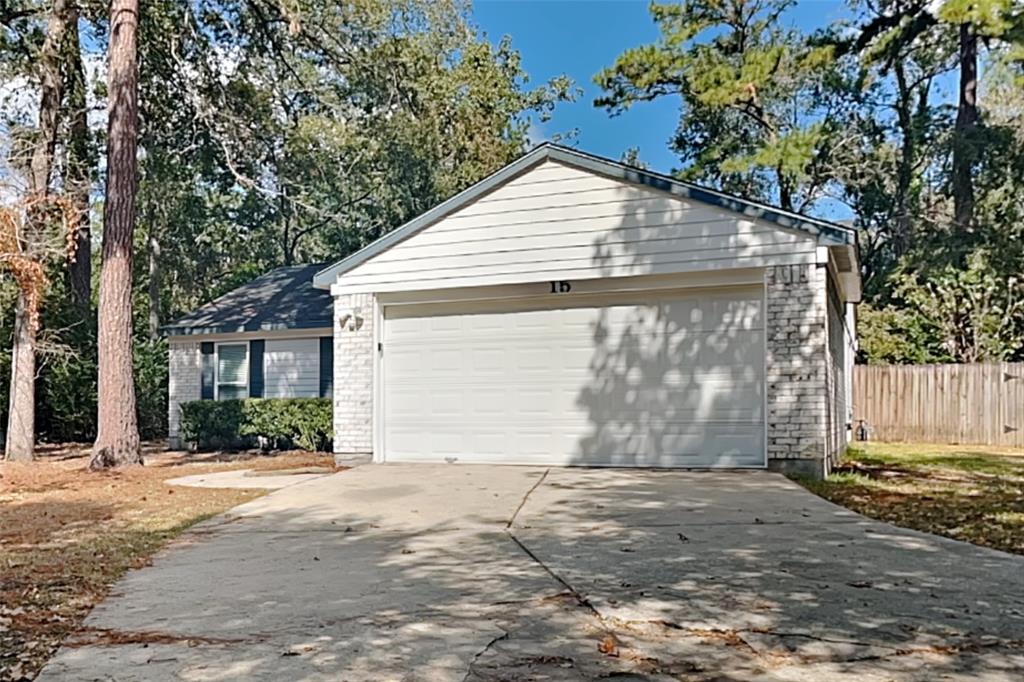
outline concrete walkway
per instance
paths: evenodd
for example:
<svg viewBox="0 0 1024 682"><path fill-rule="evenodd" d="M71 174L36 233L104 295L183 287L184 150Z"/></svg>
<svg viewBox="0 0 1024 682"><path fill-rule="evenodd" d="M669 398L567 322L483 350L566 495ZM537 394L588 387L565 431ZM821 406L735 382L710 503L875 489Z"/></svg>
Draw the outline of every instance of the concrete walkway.
<svg viewBox="0 0 1024 682"><path fill-rule="evenodd" d="M768 473L702 473L432 465L369 465L280 490L202 525L155 559L151 567L131 572L44 670L40 680L343 680L351 681L621 680L1020 680L1024 674L1024 559L869 521L814 497L783 478Z"/></svg>
<svg viewBox="0 0 1024 682"><path fill-rule="evenodd" d="M310 481L328 474L318 473L289 473L261 472L247 469L192 475L170 479L166 482L171 485L206 488L270 489L274 490Z"/></svg>

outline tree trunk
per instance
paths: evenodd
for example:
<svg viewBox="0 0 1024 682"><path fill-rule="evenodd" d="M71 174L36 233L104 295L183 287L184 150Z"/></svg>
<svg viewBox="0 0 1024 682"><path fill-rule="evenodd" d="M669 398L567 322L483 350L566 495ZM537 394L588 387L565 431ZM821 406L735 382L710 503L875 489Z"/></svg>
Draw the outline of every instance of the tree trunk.
<svg viewBox="0 0 1024 682"><path fill-rule="evenodd" d="M113 0L111 10L108 74L108 114L107 175L98 316L98 430L90 467L97 469L142 463L137 419L132 357L132 266L137 184L137 52L138 0Z"/></svg>
<svg viewBox="0 0 1024 682"><path fill-rule="evenodd" d="M281 241L283 264L289 266L293 264L294 256L291 239L292 213L288 197L287 184L281 181L281 175L280 164L278 164L278 182L281 188L278 199L279 214L282 232Z"/></svg>
<svg viewBox="0 0 1024 682"><path fill-rule="evenodd" d="M54 0L47 26L47 33L38 57L40 86L39 129L29 166L29 191L26 230L20 237L22 253L30 259L38 255L44 235L48 211L44 204L48 193L56 144L62 93L62 82L60 70L60 47L64 37L68 7L65 0ZM32 460L34 451L34 389L37 316L29 308L30 296L22 287L18 292L13 339L8 424L5 447L6 458L14 460Z"/></svg>
<svg viewBox="0 0 1024 682"><path fill-rule="evenodd" d="M896 104L897 118L902 137L900 161L897 167L895 201L896 216L893 222L892 247L893 256L897 261L910 247L910 233L913 225L910 199L917 155L916 145L917 139L913 110L913 94L907 83L905 67L900 60L893 65L897 83L897 100Z"/></svg>
<svg viewBox="0 0 1024 682"><path fill-rule="evenodd" d="M974 205L973 168L976 156L975 147L975 131L978 119L977 96L977 38L969 24L962 24L959 29L959 62L960 66L958 111L955 124L952 167L952 189L954 201L954 228L960 232L970 231L973 225Z"/></svg>
<svg viewBox="0 0 1024 682"><path fill-rule="evenodd" d="M788 179L782 169L778 168L776 172L778 185L779 197L779 206L788 211L794 211L793 193L789 183Z"/></svg>
<svg viewBox="0 0 1024 682"><path fill-rule="evenodd" d="M73 240L68 259L67 270L69 286L73 299L81 310L84 318L88 315L91 298L91 237L89 207L90 174L93 166L92 162L91 143L87 119L86 85L78 29L78 7L71 7L69 13L65 57L66 72L65 83L67 108L70 118L67 167L65 185L74 213L71 235Z"/></svg>
<svg viewBox="0 0 1024 682"><path fill-rule="evenodd" d="M161 246L156 234L155 221L151 221L147 240L148 262L148 332L151 340L158 340L160 331L160 283L161 273L160 266Z"/></svg>
<svg viewBox="0 0 1024 682"><path fill-rule="evenodd" d="M14 327L14 335L12 353L8 424L5 449L7 459L13 461L32 461L34 454L34 406L35 352L36 336L26 304L27 296L20 290L17 297Z"/></svg>
<svg viewBox="0 0 1024 682"><path fill-rule="evenodd" d="M60 50L64 37L68 7L65 0L54 0L47 26L47 33L38 58L40 85L39 136L31 158L29 189L35 200L42 199L48 192L54 151L56 146L60 109L62 97L62 81L60 67Z"/></svg>

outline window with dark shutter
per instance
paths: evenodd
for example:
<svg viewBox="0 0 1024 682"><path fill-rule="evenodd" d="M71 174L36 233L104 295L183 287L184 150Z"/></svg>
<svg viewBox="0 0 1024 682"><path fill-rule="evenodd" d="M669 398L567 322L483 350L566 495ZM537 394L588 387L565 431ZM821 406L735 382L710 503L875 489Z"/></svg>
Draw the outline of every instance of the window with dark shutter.
<svg viewBox="0 0 1024 682"><path fill-rule="evenodd" d="M333 393L333 336L326 336L319 339L319 393L320 397L331 397Z"/></svg>
<svg viewBox="0 0 1024 682"><path fill-rule="evenodd" d="M260 398L264 397L264 356L265 342L262 340L254 340L249 342L249 397Z"/></svg>
<svg viewBox="0 0 1024 682"><path fill-rule="evenodd" d="M216 370L215 363L215 345L211 342L204 342L200 344L201 358L201 392L200 397L204 400L213 400L215 396L215 390L214 386Z"/></svg>

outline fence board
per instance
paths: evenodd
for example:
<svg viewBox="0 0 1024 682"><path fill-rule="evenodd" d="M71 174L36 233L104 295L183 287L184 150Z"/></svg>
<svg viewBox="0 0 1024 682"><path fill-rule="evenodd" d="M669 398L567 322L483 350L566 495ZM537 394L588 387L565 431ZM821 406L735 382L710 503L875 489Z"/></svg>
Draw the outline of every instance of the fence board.
<svg viewBox="0 0 1024 682"><path fill-rule="evenodd" d="M934 442L1024 447L1024 363L976 364L902 366L875 366L859 365L854 368L853 394L855 427L863 420L872 440Z"/></svg>

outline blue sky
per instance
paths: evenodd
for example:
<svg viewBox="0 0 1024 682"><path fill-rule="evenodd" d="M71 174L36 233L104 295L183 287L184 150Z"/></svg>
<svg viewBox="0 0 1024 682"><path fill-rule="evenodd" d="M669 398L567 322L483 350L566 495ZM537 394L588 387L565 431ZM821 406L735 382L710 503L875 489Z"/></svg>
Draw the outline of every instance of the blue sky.
<svg viewBox="0 0 1024 682"><path fill-rule="evenodd" d="M658 32L649 14L647 0L476 0L473 9L474 20L491 41L497 42L503 35L511 35L514 47L521 53L523 64L533 83L539 83L563 72L584 89L583 95L574 103L560 105L539 131L543 137L578 129L578 146L581 150L616 159L629 147L639 146L641 159L655 171L668 172L679 164L667 146L676 126L679 102L674 98L637 105L627 112L614 118L592 104L601 91L593 84L593 76L626 49L656 40ZM787 21L808 30L824 26L834 20L849 16L846 4L841 0L803 0L787 13Z"/></svg>

